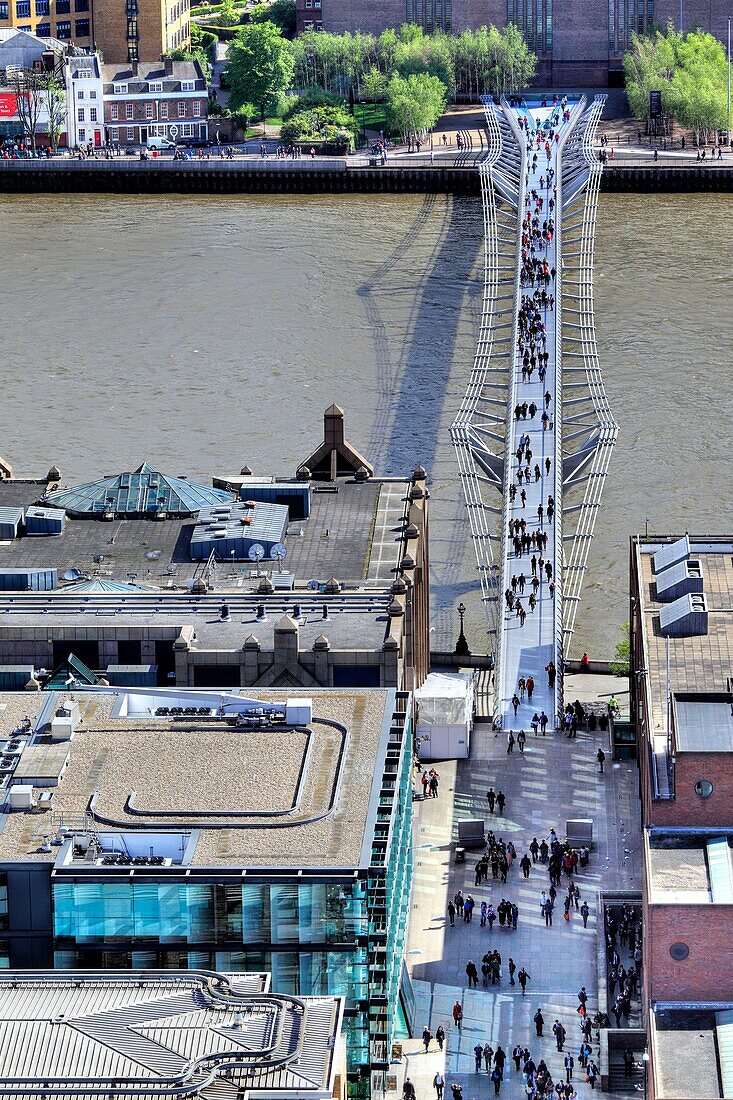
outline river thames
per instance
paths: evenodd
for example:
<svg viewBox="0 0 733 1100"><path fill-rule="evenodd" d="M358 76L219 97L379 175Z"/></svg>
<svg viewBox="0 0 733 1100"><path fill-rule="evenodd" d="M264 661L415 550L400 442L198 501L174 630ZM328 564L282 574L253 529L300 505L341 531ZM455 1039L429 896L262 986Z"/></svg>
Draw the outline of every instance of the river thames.
<svg viewBox="0 0 733 1100"><path fill-rule="evenodd" d="M55 462L68 483L135 467L146 458L166 471L203 477L249 464L256 473L290 473L321 437L322 411L334 400L346 410L347 434L383 474L406 474L420 461L432 476L433 647L444 648L453 642L458 601L466 602L469 640L479 649L487 644L464 508L448 433L473 355L481 295L482 225L479 199L440 196L123 197L124 196L0 196L5 266L2 346L7 383L0 411L1 453L21 478L42 474ZM613 412L620 427L584 587L572 654L610 657L628 609L628 536L639 531L724 533L730 524L724 489L733 385L728 312L733 276L726 253L733 231L733 209L727 195L601 195L596 250L596 311L600 359Z"/></svg>

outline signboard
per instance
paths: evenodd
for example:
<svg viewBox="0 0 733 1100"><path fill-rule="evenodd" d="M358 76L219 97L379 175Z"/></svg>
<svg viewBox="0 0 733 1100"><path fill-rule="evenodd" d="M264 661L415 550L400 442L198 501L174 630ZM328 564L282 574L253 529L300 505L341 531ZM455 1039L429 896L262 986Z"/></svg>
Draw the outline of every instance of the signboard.
<svg viewBox="0 0 733 1100"><path fill-rule="evenodd" d="M12 93L3 93L0 93L0 118L13 118L17 113L17 96Z"/></svg>
<svg viewBox="0 0 733 1100"><path fill-rule="evenodd" d="M169 129L169 133L171 138L175 139L178 135L179 131L177 125L172 125Z"/></svg>
<svg viewBox="0 0 733 1100"><path fill-rule="evenodd" d="M662 92L657 90L652 90L649 94L649 117L656 120L662 116Z"/></svg>

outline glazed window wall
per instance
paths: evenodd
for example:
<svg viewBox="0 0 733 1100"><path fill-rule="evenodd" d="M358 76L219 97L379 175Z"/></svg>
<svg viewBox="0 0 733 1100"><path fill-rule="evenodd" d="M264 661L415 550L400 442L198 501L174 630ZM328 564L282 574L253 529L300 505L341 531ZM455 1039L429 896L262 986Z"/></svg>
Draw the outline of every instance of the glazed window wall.
<svg viewBox="0 0 733 1100"><path fill-rule="evenodd" d="M539 53L551 52L553 44L553 0L508 0L507 7L507 22L515 24L522 34L530 49Z"/></svg>
<svg viewBox="0 0 733 1100"><path fill-rule="evenodd" d="M367 933L366 895L362 884L352 882L343 886L323 883L226 885L220 884L125 882L57 882L54 886L54 933L57 938L82 944L130 940L169 943L203 944L236 941L252 944L299 944L316 943L349 944Z"/></svg>
<svg viewBox="0 0 733 1100"><path fill-rule="evenodd" d="M612 54L620 55L629 48L631 35L634 31L640 34L652 33L654 27L654 19L655 15L654 0L609 0L609 49Z"/></svg>
<svg viewBox="0 0 733 1100"><path fill-rule="evenodd" d="M406 21L419 24L428 34L439 29L450 34L452 27L452 0L406 0Z"/></svg>

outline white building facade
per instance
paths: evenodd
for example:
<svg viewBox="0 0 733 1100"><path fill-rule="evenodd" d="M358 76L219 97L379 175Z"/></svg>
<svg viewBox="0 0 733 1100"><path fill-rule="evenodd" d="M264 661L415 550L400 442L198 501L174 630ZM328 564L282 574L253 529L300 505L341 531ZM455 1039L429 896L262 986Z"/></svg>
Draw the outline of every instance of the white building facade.
<svg viewBox="0 0 733 1100"><path fill-rule="evenodd" d="M98 55L93 54L67 58L64 68L64 80L66 88L66 124L67 144L69 148L85 147L90 145L98 149L106 144L104 118L104 94L101 67Z"/></svg>

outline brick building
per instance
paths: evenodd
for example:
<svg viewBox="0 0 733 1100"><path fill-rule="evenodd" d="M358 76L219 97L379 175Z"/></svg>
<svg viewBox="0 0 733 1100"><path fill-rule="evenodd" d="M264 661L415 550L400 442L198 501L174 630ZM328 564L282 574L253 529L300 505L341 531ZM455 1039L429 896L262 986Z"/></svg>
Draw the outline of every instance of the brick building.
<svg viewBox="0 0 733 1100"><path fill-rule="evenodd" d="M643 823L644 996L648 1007L648 1095L655 1097L717 1098L725 1072L721 1049L733 1040L730 974L733 968L733 698L730 679L733 662L733 539L686 536L680 538L634 537L631 541L631 711L637 738ZM688 1070L694 1060L694 1080Z"/></svg>
<svg viewBox="0 0 733 1100"><path fill-rule="evenodd" d="M702 27L724 41L730 9L722 0L640 0L322 0L322 27L334 33L360 30L377 34L388 27L398 27L406 21L420 24L427 32L438 28L454 34L492 24L501 28L510 23L516 23L539 60L537 83L547 85L592 86L620 85L622 81L622 57L632 31L645 32L671 21L679 25L681 7L684 30ZM297 0L299 12L298 30L302 29L300 18L307 19L306 0Z"/></svg>
<svg viewBox="0 0 733 1100"><path fill-rule="evenodd" d="M206 79L198 61L176 61L166 58L162 62L103 65L104 95L104 116L108 142L145 145L149 138L160 137L183 143L208 139L208 96Z"/></svg>
<svg viewBox="0 0 733 1100"><path fill-rule="evenodd" d="M296 30L298 34L309 31L317 31L322 29L322 0L296 0Z"/></svg>

